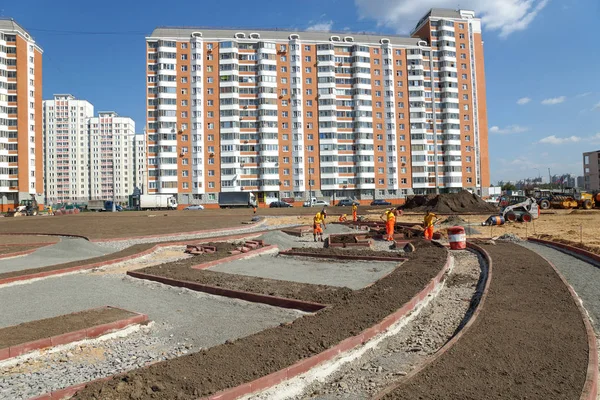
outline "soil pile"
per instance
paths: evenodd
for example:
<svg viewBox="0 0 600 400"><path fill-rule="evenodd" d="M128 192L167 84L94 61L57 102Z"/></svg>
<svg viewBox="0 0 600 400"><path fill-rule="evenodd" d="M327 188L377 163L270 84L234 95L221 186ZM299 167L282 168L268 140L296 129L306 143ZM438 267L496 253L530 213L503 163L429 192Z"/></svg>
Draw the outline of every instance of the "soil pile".
<svg viewBox="0 0 600 400"><path fill-rule="evenodd" d="M460 226L464 228L466 234L471 235L480 234L479 231L471 227L469 222L456 215L454 215L449 217L441 222L440 227L447 228L455 226Z"/></svg>
<svg viewBox="0 0 600 400"><path fill-rule="evenodd" d="M405 210L416 211L432 211L436 213L477 213L498 212L497 207L491 204L487 203L478 196L464 190L458 193L422 195L417 195L408 197L404 207Z"/></svg>

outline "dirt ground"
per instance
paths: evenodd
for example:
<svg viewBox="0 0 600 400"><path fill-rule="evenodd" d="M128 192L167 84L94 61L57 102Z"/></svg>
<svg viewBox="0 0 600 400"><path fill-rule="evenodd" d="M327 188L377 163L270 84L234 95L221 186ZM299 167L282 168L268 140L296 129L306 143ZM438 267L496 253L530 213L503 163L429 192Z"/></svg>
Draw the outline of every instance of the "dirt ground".
<svg viewBox="0 0 600 400"><path fill-rule="evenodd" d="M445 263L447 250L428 243L421 242L415 255L401 267L369 287L350 293L331 306L315 314L302 317L289 324L284 324L247 337L183 357L156 364L147 368L134 371L106 382L93 383L75 395L75 399L116 399L149 397L151 393L161 392L155 397L186 399L197 398L256 379L287 367L300 360L319 353L381 320L398 309L426 285L440 270Z"/></svg>
<svg viewBox="0 0 600 400"><path fill-rule="evenodd" d="M476 399L480 398L499 399L579 399L586 377L588 358L587 333L577 306L563 282L542 257L531 251L508 242L485 246L492 259L493 264L491 284L482 311L471 327L453 347L415 376L383 398L387 400L398 399Z"/></svg>
<svg viewBox="0 0 600 400"><path fill-rule="evenodd" d="M84 311L46 319L38 320L0 329L0 349L41 339L47 338L104 324L131 317L136 314L117 308L108 307L104 308Z"/></svg>
<svg viewBox="0 0 600 400"><path fill-rule="evenodd" d="M0 247L19 244L20 245L43 244L50 244L57 243L60 239L59 237L49 236L22 235L14 235L10 234L6 235L3 235L4 231L0 231Z"/></svg>

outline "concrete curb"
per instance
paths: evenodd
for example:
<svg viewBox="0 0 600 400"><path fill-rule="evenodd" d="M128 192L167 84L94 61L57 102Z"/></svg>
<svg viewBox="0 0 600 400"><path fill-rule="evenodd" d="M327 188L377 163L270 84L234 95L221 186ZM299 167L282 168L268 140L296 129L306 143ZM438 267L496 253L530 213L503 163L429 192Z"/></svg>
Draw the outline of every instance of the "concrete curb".
<svg viewBox="0 0 600 400"><path fill-rule="evenodd" d="M532 242L546 245L555 247L561 250L566 250L597 262L600 264L600 256L596 254L586 250L570 245L557 242L540 239L534 238L527 238L527 240Z"/></svg>
<svg viewBox="0 0 600 400"><path fill-rule="evenodd" d="M332 259L351 260L378 261L392 262L394 261L403 262L408 260L407 258L393 257L366 256L339 255L323 254L309 253L289 251L284 251L279 253L280 255L293 256L320 258Z"/></svg>
<svg viewBox="0 0 600 400"><path fill-rule="evenodd" d="M157 243L152 247L146 250L131 255L110 260L103 261L91 264L84 264L80 266L70 267L61 269L45 271L31 274L26 274L0 279L0 287L5 284L42 278L90 269L111 265L148 255L162 247L168 247L189 244L189 240ZM210 238L195 239L195 243L199 243L221 241L250 238L260 235L265 232L252 232L243 234ZM27 273L27 270L22 271Z"/></svg>
<svg viewBox="0 0 600 400"><path fill-rule="evenodd" d="M586 376L586 381L583 388L580 400L596 400L598 395L599 366L598 361L598 350L595 333L586 310L583 306L581 300L575 291L555 265L544 257L538 254L541 257L551 266L568 289L580 312L585 326L588 340L588 366ZM530 241L544 244L551 247L557 245L561 248L588 257L585 253L593 255L593 253L571 246L560 243L530 238Z"/></svg>
<svg viewBox="0 0 600 400"><path fill-rule="evenodd" d="M468 241L467 244L468 248L474 250L482 256L488 264L487 278L479 304L469 320L461 330L453 337L439 350L429 359L414 369L408 374L402 378L402 382L398 383L393 383L374 397L373 400L379 400L389 393L393 391L401 385L424 370L428 366L430 365L440 357L451 349L457 341L461 339L464 334L469 330L476 320L481 312L488 294L492 276L492 260L488 253L482 248Z"/></svg>
<svg viewBox="0 0 600 400"><path fill-rule="evenodd" d="M400 309L386 317L382 321L375 325L362 331L359 335L347 338L331 348L314 356L300 361L287 368L281 370L271 374L233 388L227 389L210 396L201 398L201 400L231 400L270 388L285 381L307 372L313 368L323 363L331 360L341 354L366 343L372 338L385 331L391 326L406 316L428 297L427 296L439 286L451 265L451 256L448 252L446 263L439 273L435 276L423 290L417 294L408 302L403 305Z"/></svg>
<svg viewBox="0 0 600 400"><path fill-rule="evenodd" d="M49 243L51 244L47 244L41 245L31 249L17 252L1 254L0 256L0 260L3 259L10 258L32 254L34 252L39 249L47 246L54 245L54 243Z"/></svg>
<svg viewBox="0 0 600 400"><path fill-rule="evenodd" d="M50 236L69 237L85 239L86 240L91 241L88 237L80 235L71 234L63 233L37 233L18 232L14 233L0 233L0 235L5 236Z"/></svg>
<svg viewBox="0 0 600 400"><path fill-rule="evenodd" d="M148 321L148 315L124 310L137 315L132 317L111 322L105 324L97 325L76 331L68 332L58 335L20 344L6 348L0 349L0 361L19 356L33 351L65 344L87 339L93 339L112 331L119 330L131 325L138 324ZM84 311L98 310L108 308L118 308L116 307L105 306Z"/></svg>
<svg viewBox="0 0 600 400"><path fill-rule="evenodd" d="M149 280L172 286L186 288L195 291L221 296L270 305L285 308L295 309L307 312L316 312L326 307L326 305L322 304L303 301L292 299L254 293L201 284L188 281L177 280L159 276L131 271L126 274L134 278ZM246 257L249 253L244 254Z"/></svg>
<svg viewBox="0 0 600 400"><path fill-rule="evenodd" d="M171 237L181 237L211 233L220 233L233 232L244 228L234 227L236 228L230 228L214 229L198 231L186 232L179 233L173 234L164 234L144 236L137 236L124 238L96 239L90 241L94 242L108 242L128 240L148 239L157 238L161 238L166 236ZM262 220L251 225L255 227L265 225L268 219L264 218Z"/></svg>

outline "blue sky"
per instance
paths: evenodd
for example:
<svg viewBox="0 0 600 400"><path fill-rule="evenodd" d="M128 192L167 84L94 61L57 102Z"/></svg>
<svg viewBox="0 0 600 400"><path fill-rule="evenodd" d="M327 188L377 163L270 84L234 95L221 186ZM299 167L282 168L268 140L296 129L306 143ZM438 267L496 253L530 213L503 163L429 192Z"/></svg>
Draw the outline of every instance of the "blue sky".
<svg viewBox="0 0 600 400"><path fill-rule="evenodd" d="M43 84L44 100L56 93L70 93L93 103L96 110L113 110L133 118L140 133L145 123L145 37L157 26L273 27L299 29L367 31L387 33L406 33L432 7L474 9L484 22L490 157L492 181L524 178L542 175L565 173L582 174L582 152L600 149L600 79L598 75L600 55L596 25L600 12L600 3L596 0L394 0L259 0L251 3L240 0L221 2L146 1L141 4L137 2L106 0L99 3L83 1L57 1L31 0L27 2L15 1L0 6L2 14L13 18L32 33L44 51Z"/></svg>

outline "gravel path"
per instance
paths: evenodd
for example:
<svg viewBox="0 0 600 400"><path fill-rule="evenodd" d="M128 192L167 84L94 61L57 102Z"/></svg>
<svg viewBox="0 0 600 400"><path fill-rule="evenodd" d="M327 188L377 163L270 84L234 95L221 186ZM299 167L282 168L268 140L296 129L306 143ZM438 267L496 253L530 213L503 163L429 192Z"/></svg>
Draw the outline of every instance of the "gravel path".
<svg viewBox="0 0 600 400"><path fill-rule="evenodd" d="M600 268L557 250L543 245L527 242L522 242L521 245L534 251L541 255L553 263L556 267L564 276L582 300L584 306L588 312L597 333L600 333Z"/></svg>
<svg viewBox="0 0 600 400"><path fill-rule="evenodd" d="M30 254L22 257L0 260L0 273L10 272L42 267L97 257L112 253L117 250L106 247L99 246L84 239L63 237L60 242L49 246L42 247Z"/></svg>
<svg viewBox="0 0 600 400"><path fill-rule="evenodd" d="M268 254L265 255L223 264L210 268L211 271L290 281L313 284L346 287L356 290L364 287L376 281L396 268L399 263L393 262L340 261L312 259L304 257L291 257Z"/></svg>
<svg viewBox="0 0 600 400"><path fill-rule="evenodd" d="M151 327L126 338L49 355L15 366L0 367L0 398L13 399L27 398L45 393L49 391L127 370L155 361L173 357L242 337L299 317L301 312L215 296L126 277L121 273L104 272L70 275L55 279L48 279L0 289L0 328L20 323L64 314L104 305L111 305L147 314L155 322Z"/></svg>
<svg viewBox="0 0 600 400"><path fill-rule="evenodd" d="M283 399L317 399L321 400L356 399L369 399L393 381L398 380L437 351L452 335L464 317L469 307L469 302L474 294L481 270L478 256L468 251L454 251L455 262L453 271L449 274L447 283L429 305L424 309L396 335L386 338L376 347L355 360L345 364L338 370L325 378L310 385L300 392L295 384L278 386L274 392L270 391L251 397L252 400Z"/></svg>
<svg viewBox="0 0 600 400"><path fill-rule="evenodd" d="M110 249L113 251L118 251L136 244L147 243L156 243L168 241L179 241L208 238L216 238L223 236L251 233L268 229L281 229L298 226L298 224L266 225L263 222L255 225L251 225L237 229L230 229L225 232L217 232L215 233L209 232L193 235L165 235L161 237L146 238L114 241L106 242L95 242L93 243L103 248Z"/></svg>

